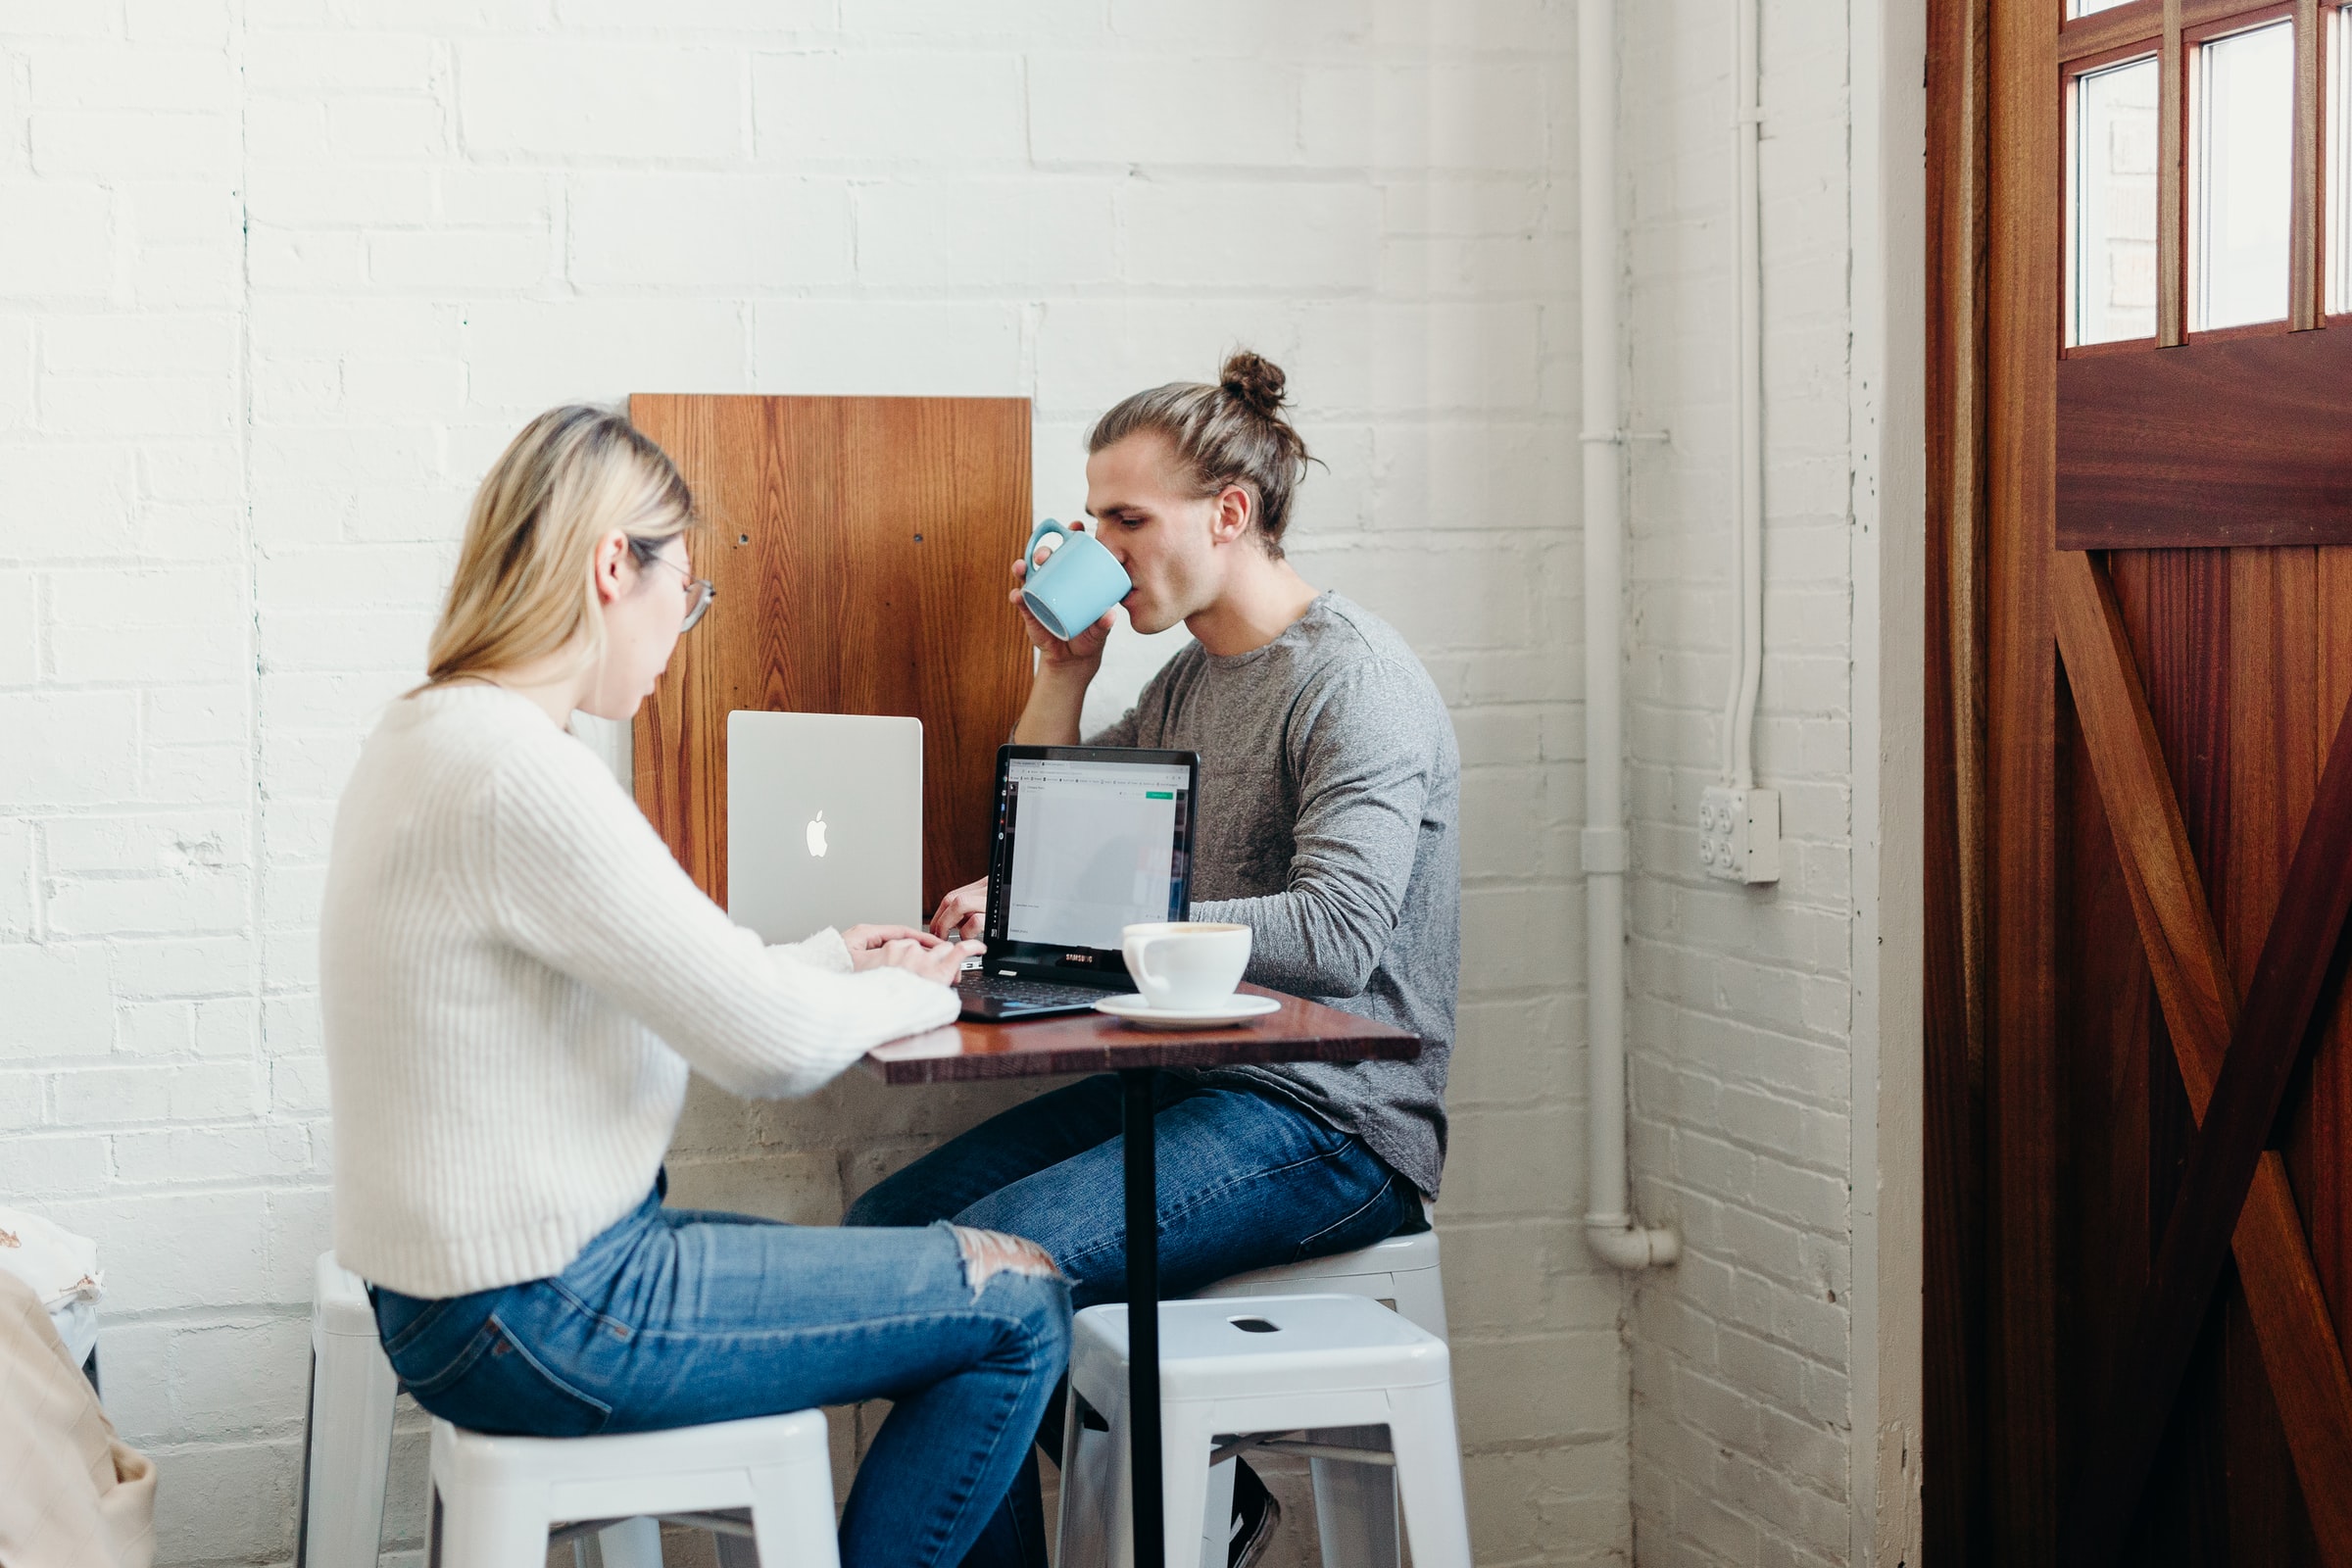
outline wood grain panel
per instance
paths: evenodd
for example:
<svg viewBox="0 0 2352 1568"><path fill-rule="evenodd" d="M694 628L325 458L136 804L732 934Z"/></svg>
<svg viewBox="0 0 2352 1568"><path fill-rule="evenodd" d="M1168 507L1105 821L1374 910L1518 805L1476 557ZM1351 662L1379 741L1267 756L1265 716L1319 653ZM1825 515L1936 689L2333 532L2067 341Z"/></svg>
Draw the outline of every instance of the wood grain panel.
<svg viewBox="0 0 2352 1568"><path fill-rule="evenodd" d="M2120 612L2084 556L2062 552L2053 568L2053 602L2070 689L2090 743L2090 760L2107 802L2106 815L2156 990L2177 1039L2187 1053L2182 1065L2196 1108L2201 1111L2235 1015L2235 990L2209 907Z"/></svg>
<svg viewBox="0 0 2352 1568"><path fill-rule="evenodd" d="M2164 0L2133 0L2130 2L2066 22L2061 32L2059 58L2066 62L2084 60L2143 42L2153 49L2163 30L2165 11Z"/></svg>
<svg viewBox="0 0 2352 1568"><path fill-rule="evenodd" d="M1927 411L1925 839L1923 859L1925 1115L1924 1128L1923 1447L1922 1537L1928 1562L1971 1562L1983 1494L1981 1387L1984 1270L1983 1191L1984 1002L1983 845L1984 713L1984 561L1985 160L1984 114L1987 0L1929 0Z"/></svg>
<svg viewBox="0 0 2352 1568"><path fill-rule="evenodd" d="M2121 611L2085 557L2065 553L2053 571L2053 599L2071 692L2081 715L2132 908L2149 962L2192 1117L2203 1118L2237 1016L2236 988L2189 856L2187 831L2168 784ZM2225 1407L2230 1421L2284 1421L2283 1435L2257 1428L2233 1446L2250 1454L2280 1442L2291 1455L2330 1563L2352 1568L2352 1390L2279 1155L2265 1152L2231 1241L2273 1399L2230 1396ZM2269 717L2283 705L2309 711L2295 681L2264 686L2242 677L2273 658L2267 638L2249 636L2239 668L2227 709L2248 743L2230 755L2233 776L2256 770L2242 759L2259 751L2293 753L2299 742L2278 743ZM2293 615L2273 615L2256 595L2281 580L2316 604L2316 565L2269 559L2236 569L2232 612L2264 630ZM2301 1515L2301 1503L2284 1490L2285 1467L2243 1473L2248 1495L2233 1500L2248 1526ZM2093 1202L2142 1242L2168 1216L2170 1186L2160 1186L2144 1203L2103 1182ZM2233 906L2268 922L2278 876L2271 874L2269 900L2233 899ZM2145 1276L2141 1262L2110 1261L2130 1281ZM2077 859L2073 878L2096 882L2099 868ZM2076 988L2112 986L2110 977L2082 973ZM2147 1134L2151 1151L2166 1143L2160 1116ZM2098 1143L2100 1132L2078 1121L2074 1136ZM2308 812L2310 789L2300 790L2298 812ZM2299 1524L2280 1539L2303 1540ZM2226 1340L2209 1353L2229 1357Z"/></svg>
<svg viewBox="0 0 2352 1568"><path fill-rule="evenodd" d="M2226 554L2198 551L2163 551L2129 557L2141 566L2143 622L2134 641L2141 650L2145 691L2167 772L2176 793L2192 857L2207 891L2209 910L2218 932L2230 816L2229 774L2224 756L2229 727L2229 662L2230 596Z"/></svg>
<svg viewBox="0 0 2352 1568"><path fill-rule="evenodd" d="M2062 549L2084 549L2352 544L2352 330L2338 329L2192 341L2176 349L2071 358L2057 366L2057 539Z"/></svg>
<svg viewBox="0 0 2352 1568"><path fill-rule="evenodd" d="M2294 0L2295 64L2289 308L2289 329L2300 332L2321 326L2326 304L2320 220L2323 208L2323 135L2325 113L2325 80L2322 68L2326 31L2320 0Z"/></svg>
<svg viewBox="0 0 2352 1568"><path fill-rule="evenodd" d="M985 872L995 754L1026 702L1030 662L1027 641L1000 587L1030 527L1030 417L1026 400L639 395L631 400L631 418L672 456L697 494L706 521L694 560L720 590L707 620L685 639L635 727L638 801L699 885L725 903L725 715L738 709L916 716L924 725L924 906Z"/></svg>
<svg viewBox="0 0 2352 1568"><path fill-rule="evenodd" d="M2122 1360L2123 1371L2103 1418L2091 1431L2085 1478L2068 1515L2061 1549L2067 1559L2099 1567L2114 1560L2140 1497L2157 1436L2180 1384L2289 1078L2299 1063L2352 895L2352 732L2339 732L2278 900L2287 916L2272 923L2156 1260L2150 1289Z"/></svg>
<svg viewBox="0 0 2352 1568"><path fill-rule="evenodd" d="M2157 270L2157 343L2168 349L2183 344L2186 334L2186 261L2187 204L2185 187L2186 91L2183 51L2184 0L2163 0L2160 55Z"/></svg>
<svg viewBox="0 0 2352 1568"><path fill-rule="evenodd" d="M2222 942L2242 995L2278 906L2280 885L2309 812L2319 774L2322 744L2305 688L2316 651L2316 551L2305 547L2230 550L2230 737L2226 753L2231 803ZM2226 1325L2219 1355L2222 1391L2210 1416L2227 1445L2231 1556L2293 1568L2312 1532L2303 1501L2308 1492L2328 1511L2341 1560L2352 1560L2352 1447L2344 1446L2352 1408L2339 1401L2307 1430L2301 1487L2262 1361L2245 1291L2268 1291L2275 1302L2308 1308L2289 1320L2272 1320L2273 1339L2318 1339L2329 1326L2324 1313L2308 1311L2318 1282L2305 1249L2296 1249L2291 1277L2248 1281L2245 1261L2226 1276L2222 1292ZM2281 1344L2276 1370L2291 1400L2310 1401L2312 1390L2293 1386L2313 1357L2326 1355L2328 1375L2343 1376L2333 1345ZM2287 1186L2280 1154L2266 1151L2256 1177L2275 1189ZM2262 1200L2285 1207L2287 1223L2299 1223L2290 1194L2279 1190Z"/></svg>
<svg viewBox="0 0 2352 1568"><path fill-rule="evenodd" d="M2322 745L2314 706L2303 696L2317 648L2317 559L2311 548L2233 549L2228 553L2231 631L2226 662L2230 683L2229 736L2224 753L2231 803L2221 938L2242 995L2278 907L2279 885L2304 827L2319 776Z"/></svg>
<svg viewBox="0 0 2352 1568"><path fill-rule="evenodd" d="M2062 669L2057 750L2060 843L2075 850L2058 888L2057 963L2070 982L2058 991L2057 1019L2066 1095L2065 1171L2060 1209L2060 1342L2080 1349L2060 1359L2060 1406L2069 1410L2094 1407L2112 1379L2114 1356L2144 1294L2151 1253L2149 1080L2151 1069L2170 1075L2170 1062L2151 1062L2149 1039L2156 995L2136 914L2132 863L2110 849L2126 830L2103 801L2096 757L2085 733L2091 706L2073 686L2077 662L2070 658Z"/></svg>
<svg viewBox="0 0 2352 1568"><path fill-rule="evenodd" d="M1987 777L1986 1303L1988 1538L1979 1549L2010 1568L2050 1568L2055 1562L2059 1474L2056 1208L2062 1095L2055 1041L2055 654L2048 598L2055 506L2054 429L2059 330L2060 155L2056 7L2010 2L1991 10L1987 117L2001 152L1990 162L1986 306L1987 478Z"/></svg>
<svg viewBox="0 0 2352 1568"><path fill-rule="evenodd" d="M2289 1147L2317 1271L2340 1337L2352 1336L2352 1009L2340 1001L2326 1036L2315 1053L2299 1136ZM2319 724L2352 704L2352 548L2330 548L2318 551L2319 645L2316 677L2311 683Z"/></svg>

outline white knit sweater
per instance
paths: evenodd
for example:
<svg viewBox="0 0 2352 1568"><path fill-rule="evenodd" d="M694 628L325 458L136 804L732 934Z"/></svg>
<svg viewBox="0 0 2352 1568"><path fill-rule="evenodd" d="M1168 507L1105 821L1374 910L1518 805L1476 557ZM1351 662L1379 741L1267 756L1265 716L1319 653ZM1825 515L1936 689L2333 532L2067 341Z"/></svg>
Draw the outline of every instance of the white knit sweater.
<svg viewBox="0 0 2352 1568"><path fill-rule="evenodd" d="M808 1094L879 1042L952 1022L957 1006L953 990L895 968L853 974L847 947L829 930L796 947L767 948L702 895L600 761L527 700L492 686L466 683L395 702L365 748L337 813L321 923L321 989L334 1127L335 1250L342 1262L368 1280L416 1297L448 1297L556 1274L650 1190L681 1108L690 1066L742 1096Z"/></svg>

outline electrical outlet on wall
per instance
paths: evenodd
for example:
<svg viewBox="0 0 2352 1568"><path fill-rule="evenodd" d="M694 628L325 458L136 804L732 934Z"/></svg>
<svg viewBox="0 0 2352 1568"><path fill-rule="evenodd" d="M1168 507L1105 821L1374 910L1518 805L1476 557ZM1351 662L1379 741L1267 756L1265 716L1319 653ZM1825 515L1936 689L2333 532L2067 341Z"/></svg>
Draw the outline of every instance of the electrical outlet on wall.
<svg viewBox="0 0 2352 1568"><path fill-rule="evenodd" d="M1747 884L1773 883L1780 879L1780 803L1778 791L1715 786L1703 790L1700 816L1700 858L1702 870L1713 878Z"/></svg>

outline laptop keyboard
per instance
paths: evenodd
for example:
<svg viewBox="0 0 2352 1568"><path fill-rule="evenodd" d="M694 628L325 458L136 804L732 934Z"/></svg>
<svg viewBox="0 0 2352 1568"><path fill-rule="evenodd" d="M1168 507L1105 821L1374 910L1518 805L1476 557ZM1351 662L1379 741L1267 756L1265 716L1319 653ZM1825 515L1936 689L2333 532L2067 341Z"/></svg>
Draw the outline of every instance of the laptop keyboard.
<svg viewBox="0 0 2352 1568"><path fill-rule="evenodd" d="M958 980L957 991L966 1001L993 1000L1037 1005L1091 1004L1115 993L1105 990L974 972L965 972Z"/></svg>

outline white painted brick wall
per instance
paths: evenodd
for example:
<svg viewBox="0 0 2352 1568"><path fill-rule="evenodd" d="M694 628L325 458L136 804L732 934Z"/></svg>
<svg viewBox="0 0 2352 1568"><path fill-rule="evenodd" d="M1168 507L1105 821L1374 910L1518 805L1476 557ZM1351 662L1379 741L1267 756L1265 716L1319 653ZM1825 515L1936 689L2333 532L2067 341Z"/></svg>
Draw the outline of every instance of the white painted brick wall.
<svg viewBox="0 0 2352 1568"><path fill-rule="evenodd" d="M1695 794L1711 775L1726 657L1729 466L1728 14L1685 0L1625 8L1633 423L1675 430L1670 448L1635 448L1633 491L1634 1160L1642 1209L1686 1226L1689 1260L1630 1291L1582 1250L1581 690L1572 0L0 0L0 1193L98 1237L106 1250L109 1402L163 1465L162 1561L277 1563L290 1557L310 1259L326 1244L328 1147L314 926L333 805L374 712L413 680L472 482L519 421L554 401L660 390L1030 395L1041 514L1080 509L1083 429L1106 403L1252 344L1290 368L1318 454L1293 535L1300 569L1387 613L1416 644L1452 707L1464 753L1465 971L1445 1229L1469 1486L1482 1563L1832 1563L1845 1560L1850 661L1843 14L1774 0L1766 5L1770 600L1761 768L1786 799L1789 875L1776 890L1732 891L1690 875ZM889 1093L856 1078L808 1102L749 1105L698 1088L672 1154L681 1197L822 1223L882 1173L1006 1102L1004 1092ZM1182 634L1118 643L1089 714L1107 717ZM421 1525L414 1419L399 1450L386 1545L413 1552Z"/></svg>
<svg viewBox="0 0 2352 1568"><path fill-rule="evenodd" d="M1853 620L1851 542L1849 139L1847 33L1845 9L1762 0L1767 650L1757 732L1758 782L1783 791L1786 873L1777 887L1739 889L1698 874L1694 822L1700 790L1716 781L1737 583L1727 568L1736 484L1733 11L1674 0L1625 8L1632 425L1672 431L1671 444L1632 448L1630 780L1638 875L1632 897L1633 1163L1641 1211L1684 1227L1686 1260L1631 1293L1635 1552L1643 1565L1827 1565L1849 1561L1850 1069Z"/></svg>

